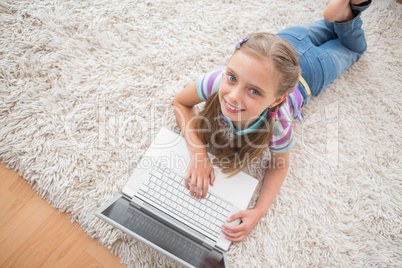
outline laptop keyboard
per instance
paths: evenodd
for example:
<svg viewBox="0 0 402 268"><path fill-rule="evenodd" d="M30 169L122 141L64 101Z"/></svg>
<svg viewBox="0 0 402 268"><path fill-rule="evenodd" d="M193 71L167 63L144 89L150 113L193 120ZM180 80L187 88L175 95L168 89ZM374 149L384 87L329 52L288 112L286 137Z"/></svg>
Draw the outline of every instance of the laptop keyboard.
<svg viewBox="0 0 402 268"><path fill-rule="evenodd" d="M198 200L194 197L190 197L190 191L184 185L184 179L167 168L160 165L154 165L152 169L143 182L137 194L137 196L162 211L208 237L215 240L219 237L223 223L226 222L232 208L232 205L219 198L212 194L208 193L205 199Z"/></svg>

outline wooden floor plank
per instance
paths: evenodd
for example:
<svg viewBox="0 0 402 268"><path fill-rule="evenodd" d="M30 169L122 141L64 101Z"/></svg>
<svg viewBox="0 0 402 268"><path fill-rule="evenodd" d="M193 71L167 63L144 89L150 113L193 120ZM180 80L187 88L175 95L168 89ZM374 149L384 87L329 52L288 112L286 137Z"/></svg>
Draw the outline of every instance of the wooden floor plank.
<svg viewBox="0 0 402 268"><path fill-rule="evenodd" d="M57 211L53 211L50 216L41 223L29 237L25 239L24 243L20 245L18 249L9 257L5 263L6 266L17 267L40 267L43 262L51 255L53 249L57 248L73 231L72 229L68 228L66 229L63 225L57 224L58 220L58 215Z"/></svg>
<svg viewBox="0 0 402 268"><path fill-rule="evenodd" d="M80 268L84 267L89 268L110 267L105 265L99 262L89 254L87 252L83 252L75 262L73 266L70 267L75 268Z"/></svg>
<svg viewBox="0 0 402 268"><path fill-rule="evenodd" d="M0 163L0 175L1 177L2 173L8 171L8 169L6 167L5 163Z"/></svg>
<svg viewBox="0 0 402 268"><path fill-rule="evenodd" d="M26 210L21 212L28 201L29 203L33 198L33 193L26 195L22 200L16 197L10 192L7 192L1 196L0 201L0 208L1 206L0 215L0 232L2 230L6 231L10 231L10 228L14 227L15 229L17 223L21 220L21 217L17 215L20 213L25 213ZM2 237L0 235L0 243Z"/></svg>
<svg viewBox="0 0 402 268"><path fill-rule="evenodd" d="M33 199L29 203L25 204L19 213L10 218L0 231L0 250L1 254L0 261L0 267L1 265L1 260L6 261L15 251L19 252L21 245L25 244L27 240L38 228L53 212L47 208L41 208L42 203L37 200ZM20 254L24 254L21 251Z"/></svg>
<svg viewBox="0 0 402 268"><path fill-rule="evenodd" d="M30 202L35 196L34 192L27 183L18 180L14 180L14 182L10 184L6 191L5 188L3 194L0 198L0 205L1 209L0 214L0 229L2 229L4 224L6 224L8 220L12 219L15 215L19 213L21 209L23 209L24 205Z"/></svg>
<svg viewBox="0 0 402 268"><path fill-rule="evenodd" d="M116 268L120 267L124 267L123 263L118 266L119 267L113 266L114 262L112 258L110 258L111 253L110 250L105 247L101 247L103 248L99 249L99 244L92 243L88 248L87 251L89 254L99 262L105 265L105 267L116 267Z"/></svg>
<svg viewBox="0 0 402 268"><path fill-rule="evenodd" d="M84 253L92 242L89 238L81 241L80 238L83 234L83 231L77 229L70 234L61 245L56 248L41 265L41 267L47 267L51 268L56 267L70 267L74 265L74 264L79 258L83 251ZM70 224L72 228L76 228L74 226Z"/></svg>
<svg viewBox="0 0 402 268"><path fill-rule="evenodd" d="M5 164L1 164L0 166L3 168L1 172L0 173L0 179L1 177L0 184L0 189L8 189L13 182L19 178L19 176L15 171L7 169Z"/></svg>

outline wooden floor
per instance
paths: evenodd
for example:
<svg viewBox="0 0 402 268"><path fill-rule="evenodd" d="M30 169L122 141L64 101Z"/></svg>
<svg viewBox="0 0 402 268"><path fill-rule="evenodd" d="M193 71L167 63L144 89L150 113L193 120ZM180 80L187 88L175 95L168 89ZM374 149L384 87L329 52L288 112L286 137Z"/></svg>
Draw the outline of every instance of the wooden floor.
<svg viewBox="0 0 402 268"><path fill-rule="evenodd" d="M56 209L52 207L32 190L31 186L13 170L8 170L4 164L0 164L0 267L120 267L124 267L117 256L112 256L109 250L90 238L79 228L72 224L67 213L61 213Z"/></svg>

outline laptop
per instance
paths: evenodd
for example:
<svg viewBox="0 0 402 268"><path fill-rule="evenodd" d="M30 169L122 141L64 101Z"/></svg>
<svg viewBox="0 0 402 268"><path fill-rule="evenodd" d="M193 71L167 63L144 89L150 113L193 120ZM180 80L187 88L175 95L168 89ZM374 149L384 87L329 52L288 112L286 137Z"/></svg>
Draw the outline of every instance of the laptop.
<svg viewBox="0 0 402 268"><path fill-rule="evenodd" d="M214 186L209 186L207 197L203 199L198 199L190 196L190 191L184 187L184 178L190 158L190 153L185 140L183 137L165 128L161 128L154 140L140 161L120 193L95 211L95 215L131 236L187 267L228 267L226 253L231 243L221 231L223 223L235 225L241 222L226 223L226 219L239 211L247 209L258 183L256 179L243 172L237 174L229 178L217 168L215 168L215 181Z"/></svg>

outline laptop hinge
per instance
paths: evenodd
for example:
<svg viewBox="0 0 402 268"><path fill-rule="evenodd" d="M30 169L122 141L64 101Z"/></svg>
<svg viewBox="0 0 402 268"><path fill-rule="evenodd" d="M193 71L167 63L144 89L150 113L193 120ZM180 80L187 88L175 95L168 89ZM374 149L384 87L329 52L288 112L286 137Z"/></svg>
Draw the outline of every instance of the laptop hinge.
<svg viewBox="0 0 402 268"><path fill-rule="evenodd" d="M144 203L143 201L138 199L134 199L134 200L132 199L130 203L132 205L138 209L141 209L142 208Z"/></svg>
<svg viewBox="0 0 402 268"><path fill-rule="evenodd" d="M214 248L216 243L210 239L206 237L205 238L203 241L202 245L207 248L211 250Z"/></svg>
<svg viewBox="0 0 402 268"><path fill-rule="evenodd" d="M122 192L121 191L122 196L126 199L130 201L131 199L132 198L128 195Z"/></svg>

